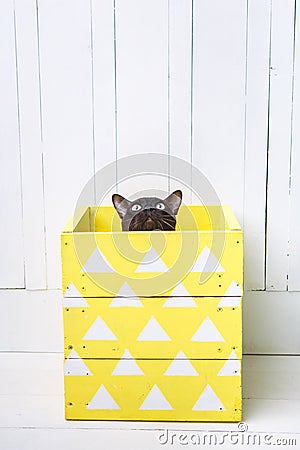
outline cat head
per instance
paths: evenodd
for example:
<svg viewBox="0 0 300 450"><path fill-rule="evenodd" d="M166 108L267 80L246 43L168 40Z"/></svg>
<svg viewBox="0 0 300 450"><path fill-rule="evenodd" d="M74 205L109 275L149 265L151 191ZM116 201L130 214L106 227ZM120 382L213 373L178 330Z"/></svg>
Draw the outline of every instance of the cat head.
<svg viewBox="0 0 300 450"><path fill-rule="evenodd" d="M112 199L113 203L122 222L122 231L141 231L162 230L166 231L175 230L176 222L176 215L178 212L182 199L182 192L177 190L164 199L153 197L142 197L132 201L130 201L118 194L113 194Z"/></svg>

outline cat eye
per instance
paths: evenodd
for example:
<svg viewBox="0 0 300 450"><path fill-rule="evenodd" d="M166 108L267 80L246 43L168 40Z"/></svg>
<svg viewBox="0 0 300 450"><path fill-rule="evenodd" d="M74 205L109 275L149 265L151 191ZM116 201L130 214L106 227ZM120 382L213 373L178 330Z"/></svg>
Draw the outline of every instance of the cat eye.
<svg viewBox="0 0 300 450"><path fill-rule="evenodd" d="M137 204L134 204L131 208L132 211L138 211L142 209L141 205Z"/></svg>
<svg viewBox="0 0 300 450"><path fill-rule="evenodd" d="M164 210L165 209L165 205L162 203L158 203L156 206L157 209Z"/></svg>

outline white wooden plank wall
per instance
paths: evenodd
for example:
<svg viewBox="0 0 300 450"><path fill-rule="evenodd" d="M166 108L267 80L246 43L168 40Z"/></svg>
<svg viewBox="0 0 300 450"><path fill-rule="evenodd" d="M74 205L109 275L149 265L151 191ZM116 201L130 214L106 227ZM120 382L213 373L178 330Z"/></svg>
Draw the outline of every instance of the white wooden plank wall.
<svg viewBox="0 0 300 450"><path fill-rule="evenodd" d="M231 204L245 230L245 285L247 290L300 290L298 271L300 252L299 224L300 182L299 135L300 93L300 17L298 0L141 0L60 0L4 0L0 5L1 35L0 57L1 173L2 214L1 219L1 242L2 254L0 284L1 288L60 288L59 233L64 224L72 214L81 190L93 174L108 164L127 156L149 152L162 153L169 158L168 172L172 174L171 155L192 163L208 177L223 202ZM125 182L116 168L111 188L127 195L140 190L168 191L181 185L169 177L142 176ZM190 203L190 189L183 188L185 201ZM89 193L91 204L97 192L93 187Z"/></svg>
<svg viewBox="0 0 300 450"><path fill-rule="evenodd" d="M242 222L243 201L244 143L245 85L246 51L246 2L233 0L213 0L209 1L202 0L194 2L193 39L193 135L192 160L194 165L210 180L223 203L230 199L238 219Z"/></svg>
<svg viewBox="0 0 300 450"><path fill-rule="evenodd" d="M168 153L168 0L129 0L125 2L121 0L115 0L116 38L116 70L117 124L117 158L144 153ZM144 175L123 181L123 177L128 175L118 171L118 190L131 195L137 192L141 192L148 187L166 192L168 187L168 178Z"/></svg>
<svg viewBox="0 0 300 450"><path fill-rule="evenodd" d="M39 5L39 21L41 88L45 192L45 213L47 268L48 287L58 287L60 283L60 244L59 235L63 225L73 213L77 198L82 188L94 172L93 143L92 96L91 25L90 4L84 0L62 0L57 2L50 0L40 0Z"/></svg>
<svg viewBox="0 0 300 450"><path fill-rule="evenodd" d="M269 0L250 0L248 7L247 52L245 131L244 187L244 202L243 209L245 264L245 289L258 289L263 290L265 286L265 235L266 181L268 130L269 77L270 29L271 8Z"/></svg>
<svg viewBox="0 0 300 450"><path fill-rule="evenodd" d="M114 35L115 31L114 22L115 17L112 0L91 0L91 25L92 47L92 70L93 82L92 86L93 98L93 115L94 145L95 173L108 164L114 162L117 156L116 135L116 106L115 83L115 46ZM117 183L116 173L111 183ZM96 185L96 196L98 194ZM106 200L108 203L109 199L107 196Z"/></svg>
<svg viewBox="0 0 300 450"><path fill-rule="evenodd" d="M269 124L267 198L266 233L266 289L271 290L287 290L289 223L289 182L290 160L291 128L292 98L293 63L295 0L272 0L271 31L270 66L270 97Z"/></svg>
<svg viewBox="0 0 300 450"><path fill-rule="evenodd" d="M2 36L0 42L0 142L0 181L1 203L1 230L0 237L1 255L0 288L13 287L20 288L24 287L24 255L22 229L23 229L21 191L20 150L20 138L19 134L20 128L19 114L17 73L18 61L15 43L15 21L13 5L12 1L0 2L0 28Z"/></svg>
<svg viewBox="0 0 300 450"><path fill-rule="evenodd" d="M291 158L290 191L290 215L289 220L290 224L289 249L289 257L288 284L289 290L298 291L300 290L300 278L299 274L300 262L300 130L299 126L300 120L300 25L300 8L297 3L296 16L296 24L297 24L295 36L294 81L293 106L292 117L292 135Z"/></svg>
<svg viewBox="0 0 300 450"><path fill-rule="evenodd" d="M185 160L192 163L192 77L193 73L192 60L192 36L193 0L187 0L184 2L171 0L169 3L169 64L169 94L168 96L169 100L168 111L169 119L168 154ZM170 158L170 164L169 169L171 176L168 188L172 191L178 188L182 190L185 203L190 203L192 199L191 190L174 179L172 179L172 161Z"/></svg>
<svg viewBox="0 0 300 450"><path fill-rule="evenodd" d="M24 220L24 233L25 275L26 287L30 289L43 289L47 287L45 240L44 192L42 142L42 127L40 88L38 19L36 0L15 0L16 34L16 46L18 50L18 73L19 95L20 137L22 172L22 184Z"/></svg>

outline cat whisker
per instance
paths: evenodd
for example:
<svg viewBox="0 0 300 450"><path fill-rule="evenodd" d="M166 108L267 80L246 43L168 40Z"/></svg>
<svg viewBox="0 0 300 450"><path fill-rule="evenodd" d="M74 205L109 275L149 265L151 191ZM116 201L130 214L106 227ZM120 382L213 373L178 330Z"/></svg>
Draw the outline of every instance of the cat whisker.
<svg viewBox="0 0 300 450"><path fill-rule="evenodd" d="M174 227L174 223L170 222L166 222L168 221L162 219L159 223L160 226L162 230L164 229L162 224L164 223L168 226L166 227L170 227L170 229L173 229Z"/></svg>

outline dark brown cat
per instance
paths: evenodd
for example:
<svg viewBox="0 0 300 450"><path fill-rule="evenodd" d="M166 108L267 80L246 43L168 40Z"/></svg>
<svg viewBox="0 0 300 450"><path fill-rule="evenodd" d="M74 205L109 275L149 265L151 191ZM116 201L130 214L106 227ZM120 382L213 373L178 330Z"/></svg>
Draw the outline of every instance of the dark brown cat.
<svg viewBox="0 0 300 450"><path fill-rule="evenodd" d="M182 199L182 191L177 190L164 199L153 197L143 197L131 202L118 194L113 194L112 199L113 203L122 221L122 231L144 231L159 230L168 231L175 230L176 222L176 218Z"/></svg>

